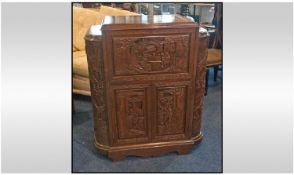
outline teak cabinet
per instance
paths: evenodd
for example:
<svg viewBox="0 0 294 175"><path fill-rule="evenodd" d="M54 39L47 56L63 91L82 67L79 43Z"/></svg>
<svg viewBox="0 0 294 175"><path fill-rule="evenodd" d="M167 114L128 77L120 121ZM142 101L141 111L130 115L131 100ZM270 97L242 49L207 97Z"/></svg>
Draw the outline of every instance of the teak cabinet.
<svg viewBox="0 0 294 175"><path fill-rule="evenodd" d="M102 25L92 26L85 38L90 80L94 119L94 131L95 145L101 153L106 154L113 160L122 160L126 155L145 156L155 156L176 150L180 154L185 154L189 152L194 144L200 142L202 138L200 130L200 124L205 83L207 48L207 34L199 32L198 24L185 17L167 15L159 16L148 16L120 17L106 17Z"/></svg>

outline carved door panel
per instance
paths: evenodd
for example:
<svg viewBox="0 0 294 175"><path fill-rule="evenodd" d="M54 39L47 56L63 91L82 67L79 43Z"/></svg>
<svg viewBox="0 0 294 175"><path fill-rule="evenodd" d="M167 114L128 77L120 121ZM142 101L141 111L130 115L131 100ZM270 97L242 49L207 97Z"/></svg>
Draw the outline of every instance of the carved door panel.
<svg viewBox="0 0 294 175"><path fill-rule="evenodd" d="M154 89L155 97L155 102L153 106L155 114L153 118L153 123L152 127L153 133L153 138L155 141L162 140L184 139L188 137L190 133L191 107L189 106L189 102L191 94L191 88L190 82L178 82L175 84L156 85Z"/></svg>
<svg viewBox="0 0 294 175"><path fill-rule="evenodd" d="M112 111L112 118L111 123L113 135L113 145L120 145L136 143L144 143L154 141L165 141L170 140L185 139L189 137L191 133L191 124L192 120L191 101L193 99L191 82L184 82L161 83L157 81L143 87L140 85L132 85L122 86L118 86L119 88L113 90L113 98L114 103Z"/></svg>
<svg viewBox="0 0 294 175"><path fill-rule="evenodd" d="M164 81L170 79L186 80L191 78L194 73L195 60L194 54L195 50L190 48L195 44L195 32L193 28L185 29L184 28L180 30L176 29L128 30L120 30L110 31L105 35L104 46L104 61L107 68L106 73L107 78L113 83L120 83L122 84L127 82L136 84L139 82L154 81Z"/></svg>
<svg viewBox="0 0 294 175"><path fill-rule="evenodd" d="M113 93L115 105L113 106L115 110L111 110L114 112L112 120L114 129L114 144L120 144L118 145L124 144L146 142L150 139L150 126L149 122L150 122L148 110L149 109L148 96L149 92L148 88L129 88L125 89L120 87L121 88L113 90Z"/></svg>
<svg viewBox="0 0 294 175"><path fill-rule="evenodd" d="M188 72L189 42L189 34L183 34L179 35L166 36L132 37L113 37L113 51L115 59L114 62L114 71L115 75L132 75L143 74L166 73L184 73Z"/></svg>

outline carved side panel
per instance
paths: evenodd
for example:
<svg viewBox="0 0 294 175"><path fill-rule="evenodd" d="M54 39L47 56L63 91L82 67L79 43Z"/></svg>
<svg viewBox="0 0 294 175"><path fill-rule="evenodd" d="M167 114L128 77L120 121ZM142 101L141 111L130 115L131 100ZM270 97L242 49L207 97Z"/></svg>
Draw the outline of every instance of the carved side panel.
<svg viewBox="0 0 294 175"><path fill-rule="evenodd" d="M109 145L108 134L108 123L106 103L106 95L104 71L102 42L101 40L87 41L86 39L86 48L88 64L91 93L91 95L93 108L94 128L94 132L96 140L101 144Z"/></svg>
<svg viewBox="0 0 294 175"><path fill-rule="evenodd" d="M118 135L118 139L126 139L142 137L146 137L147 135L147 116L145 91L144 89L140 89L136 90L132 89L134 90L116 90L116 101L117 105L116 107L117 115Z"/></svg>
<svg viewBox="0 0 294 175"><path fill-rule="evenodd" d="M206 71L206 65L208 49L208 36L200 36L199 39L199 45L197 59L196 75L195 88L194 106L193 115L192 134L193 136L197 136L200 132L201 115L202 115L204 96L205 91Z"/></svg>
<svg viewBox="0 0 294 175"><path fill-rule="evenodd" d="M186 101L187 97L186 96L187 92L186 91L186 87L176 87L172 88L168 87L169 88L158 88L157 91L157 121L156 125L157 129L157 135L159 136L166 135L179 134L183 134L185 129L186 109Z"/></svg>
<svg viewBox="0 0 294 175"><path fill-rule="evenodd" d="M178 35L174 36L164 36L142 37L113 37L113 45L114 71L114 75L132 75L150 73L171 73L188 72L189 52L189 43L190 35Z"/></svg>

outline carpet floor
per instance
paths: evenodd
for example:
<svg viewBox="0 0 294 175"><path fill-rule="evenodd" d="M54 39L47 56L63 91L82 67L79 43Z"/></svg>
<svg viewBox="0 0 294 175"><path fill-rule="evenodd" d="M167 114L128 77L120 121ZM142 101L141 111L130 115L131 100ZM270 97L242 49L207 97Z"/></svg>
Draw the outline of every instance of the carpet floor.
<svg viewBox="0 0 294 175"><path fill-rule="evenodd" d="M113 162L106 157L98 153L93 143L93 130L92 109L90 97L75 95L73 97L76 110L72 117L73 118L72 159L72 171L75 172L216 172L214 173L222 172L222 77L220 77L221 72L220 71L217 83L213 81L213 74L211 70L208 83L208 93L204 101L204 109L202 117L202 132L204 136L202 141L199 145L195 145L190 154L184 155L179 155L176 153L169 153L158 157L144 158L132 156L128 156L122 161Z"/></svg>

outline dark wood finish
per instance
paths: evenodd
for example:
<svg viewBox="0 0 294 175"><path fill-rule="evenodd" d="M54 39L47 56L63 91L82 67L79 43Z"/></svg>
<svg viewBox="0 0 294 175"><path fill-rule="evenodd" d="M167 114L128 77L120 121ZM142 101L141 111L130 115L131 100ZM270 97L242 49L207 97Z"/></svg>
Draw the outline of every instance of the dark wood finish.
<svg viewBox="0 0 294 175"><path fill-rule="evenodd" d="M200 142L202 138L200 130L200 125L205 87L205 82L207 50L207 34L199 33L199 26L185 17L166 15L161 16L113 17L106 17L103 26L92 26L86 37L86 49L89 69L94 119L94 132L95 144L99 151L114 160L120 160L129 155L141 156L145 157L156 156L169 152L175 151L181 154L189 153L193 145Z"/></svg>
<svg viewBox="0 0 294 175"><path fill-rule="evenodd" d="M207 92L206 86L208 82L206 79L207 73L206 64L207 66L208 46L209 38L206 30L201 30L201 32L199 32L199 42L197 58L196 75L196 82L195 89L196 93L194 99L194 104L193 125L193 136L195 136L200 132L201 116L203 108L204 96Z"/></svg>

